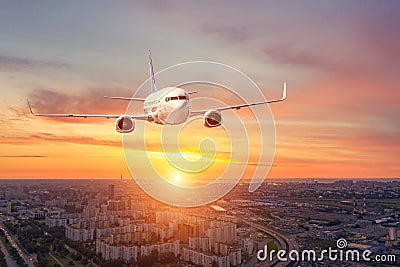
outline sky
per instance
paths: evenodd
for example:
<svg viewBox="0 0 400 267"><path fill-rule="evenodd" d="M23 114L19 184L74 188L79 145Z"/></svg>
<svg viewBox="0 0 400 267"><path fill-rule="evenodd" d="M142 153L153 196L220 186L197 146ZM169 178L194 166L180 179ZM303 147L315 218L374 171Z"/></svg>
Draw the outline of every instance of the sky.
<svg viewBox="0 0 400 267"><path fill-rule="evenodd" d="M286 80L288 87L288 99L282 103L270 105L276 123L276 152L269 178L327 178L400 177L400 88L400 36L400 1L149 1L101 1L1 1L0 20L0 178L114 178L130 176L124 160L121 135L115 132L114 121L105 119L51 119L32 117L25 102L28 97L36 112L124 114L128 103L103 99L103 95L131 96L149 76L147 50L151 48L156 71L179 63L197 60L208 60L227 64L245 73L257 84L266 98L275 99L281 96L281 85ZM197 146L194 141L208 133L199 127L189 133L192 138L185 147ZM221 151L230 150L222 131L214 130L213 134L222 139ZM255 148L250 151L250 162L257 158L260 149ZM254 119L249 112L240 110L239 115L246 120ZM226 95L228 104L241 104L238 99ZM238 93L245 96L247 88L239 88ZM217 167L215 173L221 172L221 167Z"/></svg>

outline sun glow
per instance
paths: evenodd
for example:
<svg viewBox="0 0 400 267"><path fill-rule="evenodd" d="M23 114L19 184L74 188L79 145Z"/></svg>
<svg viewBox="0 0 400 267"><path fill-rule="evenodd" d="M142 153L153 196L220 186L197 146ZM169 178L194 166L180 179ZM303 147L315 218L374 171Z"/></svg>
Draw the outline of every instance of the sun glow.
<svg viewBox="0 0 400 267"><path fill-rule="evenodd" d="M181 175L176 173L176 174L173 175L173 180L175 183L179 183L183 180L182 179Z"/></svg>

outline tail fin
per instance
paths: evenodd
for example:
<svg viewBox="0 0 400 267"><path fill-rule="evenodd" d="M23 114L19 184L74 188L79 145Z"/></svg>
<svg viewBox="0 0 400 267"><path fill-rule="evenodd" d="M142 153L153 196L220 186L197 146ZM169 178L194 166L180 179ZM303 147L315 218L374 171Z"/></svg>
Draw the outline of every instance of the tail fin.
<svg viewBox="0 0 400 267"><path fill-rule="evenodd" d="M153 66L152 61L151 52L149 49L149 65L150 69L151 83L151 91L152 93L156 91L157 91L155 83L155 80Z"/></svg>

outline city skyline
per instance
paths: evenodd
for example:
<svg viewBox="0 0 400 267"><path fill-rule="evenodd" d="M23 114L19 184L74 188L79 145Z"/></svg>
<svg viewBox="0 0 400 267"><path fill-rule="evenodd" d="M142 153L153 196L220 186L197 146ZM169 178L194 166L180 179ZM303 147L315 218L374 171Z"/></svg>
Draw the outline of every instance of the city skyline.
<svg viewBox="0 0 400 267"><path fill-rule="evenodd" d="M400 93L397 89L400 79L397 75L400 39L397 33L400 26L397 16L400 6L397 1L388 1L383 5L375 1L344 3L313 1L301 4L276 2L262 3L213 3L220 8L211 7L208 3L149 2L123 3L96 2L96 9L87 3L73 2L41 4L6 2L0 11L0 88L1 92L0 121L0 178L109 178L129 175L123 157L121 135L114 132L113 120L49 119L35 118L30 115L26 102L28 96L37 112L56 112L125 113L126 103L102 99L104 95L130 96L148 78L147 49L152 48L156 72L174 64L195 60L209 60L228 64L244 72L254 80L268 99L279 97L283 80L288 83L288 98L285 103L270 106L276 122L276 155L268 178L355 178L400 178L398 159L400 154L399 129L399 109ZM208 134L207 129L195 128L187 134L194 136L186 145L194 154L198 138ZM251 121L251 113L241 110L239 115ZM229 104L238 104L237 99L228 97ZM250 163L257 155L257 147L250 156ZM158 153L159 149L156 144L151 152ZM221 147L221 151L229 150L226 145ZM227 156L221 153L221 163ZM223 142L223 133L217 133ZM249 164L249 173L255 165ZM239 94L247 94L244 88ZM251 130L257 126L250 123ZM157 130L157 124L150 128Z"/></svg>
<svg viewBox="0 0 400 267"><path fill-rule="evenodd" d="M400 210L397 204L400 196L400 181L366 181L338 180L325 183L305 182L290 182L265 183L255 192L248 192L247 186L237 186L225 197L211 204L193 208L183 208L166 205L148 197L133 181L91 180L77 180L73 182L60 180L23 180L0 181L0 245L5 245L0 253L0 262L7 261L7 266L36 266L80 265L85 266L156 266L160 263L170 266L187 266L191 264L210 267L263 266L266 259L273 265L284 260L283 266L311 266L316 263L312 258L303 256L303 252L311 249L322 256L317 259L333 266L342 266L344 262L359 262L359 266L367 266L372 261L397 265L400 252ZM339 241L345 244L344 252L362 253L369 250L369 259L352 257L348 258L322 257L323 249L339 249ZM281 250L287 254L291 251L298 251L302 256L291 258L287 261L276 257L259 257L263 248ZM190 199L196 201L197 195Z"/></svg>

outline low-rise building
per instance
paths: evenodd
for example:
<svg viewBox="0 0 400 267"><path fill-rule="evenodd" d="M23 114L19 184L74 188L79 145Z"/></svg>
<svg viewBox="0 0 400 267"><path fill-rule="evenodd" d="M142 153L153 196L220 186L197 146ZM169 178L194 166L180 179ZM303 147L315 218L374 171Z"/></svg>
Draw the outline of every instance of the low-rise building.
<svg viewBox="0 0 400 267"><path fill-rule="evenodd" d="M241 243L243 252L249 255L252 255L253 253L254 247L254 243L253 238L244 238Z"/></svg>
<svg viewBox="0 0 400 267"><path fill-rule="evenodd" d="M159 254L171 252L172 253L176 256L179 254L179 242L180 244L179 240L175 240L177 241L171 242L158 244L150 245L145 245L140 247L142 256L146 256L150 255L153 250L157 250Z"/></svg>
<svg viewBox="0 0 400 267"><path fill-rule="evenodd" d="M130 245L121 245L111 244L108 242L104 240L96 240L96 253L100 255L101 255L101 257L107 260L114 259L122 259L126 261L134 260L136 261L138 257L139 253L139 247L134 245L128 246Z"/></svg>
<svg viewBox="0 0 400 267"><path fill-rule="evenodd" d="M80 223L75 223L77 224L66 225L65 228L65 236L69 239L73 240L74 241L81 241L85 242L93 240L95 235L95 229L91 228L82 228Z"/></svg>
<svg viewBox="0 0 400 267"><path fill-rule="evenodd" d="M184 261L192 263L196 265L207 267L211 267L214 261L215 262L217 263L219 267L229 267L230 265L230 257L228 256L218 256L192 250L191 249L183 248L183 259Z"/></svg>

